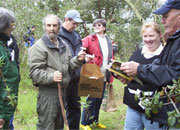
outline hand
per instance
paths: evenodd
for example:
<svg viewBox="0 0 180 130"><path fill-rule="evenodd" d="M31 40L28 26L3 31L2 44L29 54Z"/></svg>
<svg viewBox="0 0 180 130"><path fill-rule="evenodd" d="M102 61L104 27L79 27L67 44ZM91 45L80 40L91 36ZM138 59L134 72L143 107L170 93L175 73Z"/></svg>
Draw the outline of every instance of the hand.
<svg viewBox="0 0 180 130"><path fill-rule="evenodd" d="M107 69L110 69L114 61L115 60L111 59L107 66Z"/></svg>
<svg viewBox="0 0 180 130"><path fill-rule="evenodd" d="M85 50L81 50L78 54L78 60L81 61L85 60L86 54Z"/></svg>
<svg viewBox="0 0 180 130"><path fill-rule="evenodd" d="M53 77L54 82L62 82L62 73L58 71L55 71Z"/></svg>
<svg viewBox="0 0 180 130"><path fill-rule="evenodd" d="M126 62L121 64L120 70L121 70L126 73L127 73L128 76L136 76L137 74L137 69L139 65L139 63L132 61L128 62Z"/></svg>
<svg viewBox="0 0 180 130"><path fill-rule="evenodd" d="M5 122L5 120L4 119L0 119L0 129L4 127L3 126Z"/></svg>
<svg viewBox="0 0 180 130"><path fill-rule="evenodd" d="M88 62L92 62L90 61L94 60L95 57L93 53L93 55L87 54L86 53L85 61Z"/></svg>
<svg viewBox="0 0 180 130"><path fill-rule="evenodd" d="M118 79L124 84L126 84L130 82L130 81L122 77L118 76Z"/></svg>

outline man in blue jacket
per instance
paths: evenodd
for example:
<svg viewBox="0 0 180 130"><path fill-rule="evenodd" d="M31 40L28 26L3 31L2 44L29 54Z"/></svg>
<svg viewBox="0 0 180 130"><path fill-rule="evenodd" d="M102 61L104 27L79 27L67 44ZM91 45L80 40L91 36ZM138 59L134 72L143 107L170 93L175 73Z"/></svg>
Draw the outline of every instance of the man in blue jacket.
<svg viewBox="0 0 180 130"><path fill-rule="evenodd" d="M81 113L80 104L80 96L79 98L77 94L78 90L78 86L80 75L80 69L79 69L75 71L74 72L71 76L71 80L67 89L69 89L66 91L70 93L67 94L67 101L65 104L66 114L70 130L77 130L79 129ZM60 30L59 35L63 41L64 40L67 43L70 49L72 56L73 57L77 55L80 50L80 48L82 45L81 38L79 34L75 31L74 31L77 27L79 23L83 22L80 17L80 15L78 11L74 10L68 10L64 17L64 22Z"/></svg>
<svg viewBox="0 0 180 130"><path fill-rule="evenodd" d="M177 80L180 76L180 0L167 0L167 2L158 9L153 12L154 13L160 15L162 15L162 24L164 24L165 32L166 36L168 36L166 45L165 46L163 51L162 51L160 59L156 60L151 64L146 65L142 65L136 62L130 61L131 62L122 63L120 70L121 69L122 70L130 76L136 76L142 80L154 85L156 85L156 87L158 91L162 90L162 86L172 85L173 81L173 79ZM159 123L167 125L167 112L165 113L164 111L163 115L156 116L152 119L158 121ZM120 78L120 82L127 83L127 80Z"/></svg>

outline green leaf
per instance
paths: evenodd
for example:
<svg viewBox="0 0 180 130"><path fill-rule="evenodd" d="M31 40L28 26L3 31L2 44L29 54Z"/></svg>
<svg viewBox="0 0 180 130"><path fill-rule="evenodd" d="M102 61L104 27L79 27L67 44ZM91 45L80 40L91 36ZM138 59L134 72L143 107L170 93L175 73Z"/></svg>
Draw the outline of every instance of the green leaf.
<svg viewBox="0 0 180 130"><path fill-rule="evenodd" d="M172 125L173 127L176 122L176 118L174 117L169 117L168 120L168 125L172 127Z"/></svg>

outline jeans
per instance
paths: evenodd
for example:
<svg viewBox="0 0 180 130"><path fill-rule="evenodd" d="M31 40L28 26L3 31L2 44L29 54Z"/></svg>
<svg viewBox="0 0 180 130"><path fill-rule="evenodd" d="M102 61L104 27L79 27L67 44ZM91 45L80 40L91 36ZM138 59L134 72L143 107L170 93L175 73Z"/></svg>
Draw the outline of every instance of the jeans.
<svg viewBox="0 0 180 130"><path fill-rule="evenodd" d="M164 130L164 128L159 128L159 123L157 122L153 122L151 125L151 121L146 119L146 115L143 113L137 111L128 106L126 114L126 116L124 130L144 130L144 127L147 130Z"/></svg>
<svg viewBox="0 0 180 130"><path fill-rule="evenodd" d="M86 100L86 103L89 102L89 104L88 108L83 107L85 108L83 108L82 119L81 124L84 125L89 125L93 123L94 122L98 122L99 118L99 115L100 107L102 103L103 98L106 84L106 82L104 82L104 84L102 98L89 98L89 96Z"/></svg>

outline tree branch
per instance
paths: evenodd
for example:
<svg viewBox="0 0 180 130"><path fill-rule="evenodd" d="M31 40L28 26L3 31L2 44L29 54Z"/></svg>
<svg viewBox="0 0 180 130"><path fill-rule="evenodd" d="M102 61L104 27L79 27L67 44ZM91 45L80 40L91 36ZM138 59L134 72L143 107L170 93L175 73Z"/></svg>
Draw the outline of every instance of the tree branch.
<svg viewBox="0 0 180 130"><path fill-rule="evenodd" d="M129 0L124 0L133 10L135 13L137 18L140 22L144 22L144 19L138 11L135 5Z"/></svg>

